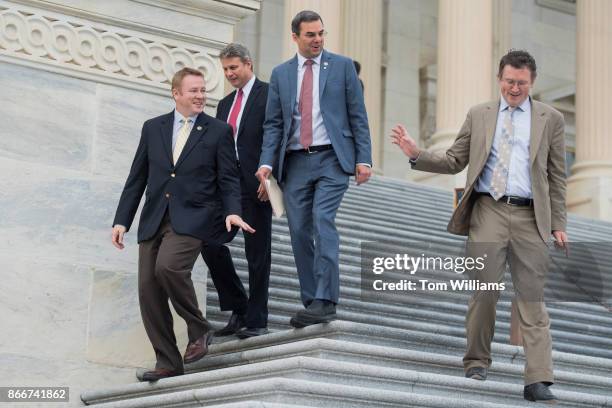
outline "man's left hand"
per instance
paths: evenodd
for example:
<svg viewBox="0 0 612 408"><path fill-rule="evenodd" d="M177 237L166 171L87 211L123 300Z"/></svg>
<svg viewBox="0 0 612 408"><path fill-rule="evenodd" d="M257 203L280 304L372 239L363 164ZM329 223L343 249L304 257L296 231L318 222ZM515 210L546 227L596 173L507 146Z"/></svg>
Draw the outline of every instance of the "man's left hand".
<svg viewBox="0 0 612 408"><path fill-rule="evenodd" d="M356 167L356 171L355 178L357 185L359 185L368 181L371 176L372 170L369 166L358 164Z"/></svg>
<svg viewBox="0 0 612 408"><path fill-rule="evenodd" d="M243 221L241 217L237 215L228 215L225 220L226 226L228 232L231 231L232 225L236 226L245 231L250 233L254 233L255 231L250 225Z"/></svg>
<svg viewBox="0 0 612 408"><path fill-rule="evenodd" d="M551 232L554 238L554 243L557 248L565 250L566 256L568 255L569 245L567 233L563 231L556 230Z"/></svg>

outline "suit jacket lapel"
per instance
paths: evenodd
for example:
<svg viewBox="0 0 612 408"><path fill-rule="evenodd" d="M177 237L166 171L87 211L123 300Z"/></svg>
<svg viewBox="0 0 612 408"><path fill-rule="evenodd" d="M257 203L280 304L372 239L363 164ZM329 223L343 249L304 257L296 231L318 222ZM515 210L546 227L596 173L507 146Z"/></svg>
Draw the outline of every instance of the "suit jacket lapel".
<svg viewBox="0 0 612 408"><path fill-rule="evenodd" d="M238 134L235 136L237 141L244 129L244 125L248 114L250 110L254 104L254 102L258 95L261 89L261 83L257 78L250 92L242 114L239 126Z"/></svg>
<svg viewBox="0 0 612 408"><path fill-rule="evenodd" d="M193 149L199 141L203 134L206 132L207 128L206 126L208 122L204 113L200 113L196 119L190 134L178 160L175 166L175 168L180 166L185 159Z"/></svg>
<svg viewBox="0 0 612 408"><path fill-rule="evenodd" d="M237 91L235 90L228 95L230 103L225 103L221 104L221 102L218 106L218 109L220 109L218 117L221 121L227 122L230 112L232 103L235 97L235 95Z"/></svg>
<svg viewBox="0 0 612 408"><path fill-rule="evenodd" d="M298 66L297 59L297 55L288 63L288 87L290 92L289 94L290 112L293 112L296 103L297 87L297 72Z"/></svg>
<svg viewBox="0 0 612 408"><path fill-rule="evenodd" d="M546 123L546 112L540 109L538 102L531 99L531 118L530 141L529 149L530 153L530 167L533 163L536 155L539 149L540 144L542 140L543 133Z"/></svg>
<svg viewBox="0 0 612 408"><path fill-rule="evenodd" d="M319 69L319 100L322 100L322 97L326 83L329 70L330 70L330 58L329 54L325 51L322 52L320 71Z"/></svg>
<svg viewBox="0 0 612 408"><path fill-rule="evenodd" d="M163 118L161 124L161 132L162 144L170 162L172 163L172 141L174 118L174 111L172 111Z"/></svg>
<svg viewBox="0 0 612 408"><path fill-rule="evenodd" d="M485 136L485 162L488 157L490 153L495 133L498 115L499 113L499 101L497 102L493 102L488 105L487 106L484 112Z"/></svg>

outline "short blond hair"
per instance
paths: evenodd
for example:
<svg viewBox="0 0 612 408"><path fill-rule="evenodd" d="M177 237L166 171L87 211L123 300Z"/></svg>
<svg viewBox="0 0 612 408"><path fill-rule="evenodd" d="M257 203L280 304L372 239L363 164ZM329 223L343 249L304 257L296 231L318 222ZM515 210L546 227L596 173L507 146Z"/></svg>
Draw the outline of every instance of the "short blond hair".
<svg viewBox="0 0 612 408"><path fill-rule="evenodd" d="M204 74L199 70L193 68L185 67L175 73L172 79L171 86L171 90L180 89L180 86L184 77L190 75L198 76L204 78Z"/></svg>

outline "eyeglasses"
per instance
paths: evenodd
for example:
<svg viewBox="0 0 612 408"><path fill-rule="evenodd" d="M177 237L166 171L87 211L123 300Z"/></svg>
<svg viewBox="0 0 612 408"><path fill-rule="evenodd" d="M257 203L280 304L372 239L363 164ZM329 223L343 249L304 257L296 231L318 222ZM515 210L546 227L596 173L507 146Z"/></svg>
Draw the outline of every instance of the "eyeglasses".
<svg viewBox="0 0 612 408"><path fill-rule="evenodd" d="M518 81L511 79L502 79L508 86L513 87L516 85L520 88L522 88L527 86L531 83L528 81Z"/></svg>
<svg viewBox="0 0 612 408"><path fill-rule="evenodd" d="M324 37L327 35L327 31L322 31L318 33L312 32L308 32L304 33L304 37L308 38L309 39L314 39L317 35L323 38Z"/></svg>

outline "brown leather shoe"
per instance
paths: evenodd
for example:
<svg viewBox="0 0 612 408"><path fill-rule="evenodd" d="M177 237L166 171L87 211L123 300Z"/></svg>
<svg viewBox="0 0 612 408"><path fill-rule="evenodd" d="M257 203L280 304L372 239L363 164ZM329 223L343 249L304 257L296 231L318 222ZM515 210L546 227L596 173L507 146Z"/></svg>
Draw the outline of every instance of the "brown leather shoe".
<svg viewBox="0 0 612 408"><path fill-rule="evenodd" d="M144 372L142 376L142 381L157 381L160 379L165 378L182 375L184 373L176 371L163 368L156 369Z"/></svg>
<svg viewBox="0 0 612 408"><path fill-rule="evenodd" d="M188 343L184 356L184 363L189 364L198 361L206 355L208 351L208 346L212 341L212 332L206 332L203 336L192 342Z"/></svg>

